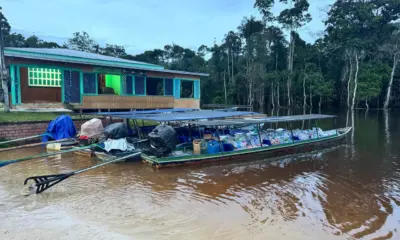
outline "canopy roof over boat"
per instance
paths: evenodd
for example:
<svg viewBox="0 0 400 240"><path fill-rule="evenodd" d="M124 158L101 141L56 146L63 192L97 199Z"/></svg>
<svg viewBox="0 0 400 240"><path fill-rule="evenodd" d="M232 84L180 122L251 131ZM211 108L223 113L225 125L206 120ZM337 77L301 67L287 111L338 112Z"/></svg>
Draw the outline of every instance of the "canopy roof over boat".
<svg viewBox="0 0 400 240"><path fill-rule="evenodd" d="M311 114L308 115L300 115L271 117L252 119L242 119L222 120L200 121L189 122L191 124L199 126L210 126L208 127L215 126L227 126L242 125L246 125L266 123L292 122L295 121L312 120L332 118L337 117L333 115Z"/></svg>
<svg viewBox="0 0 400 240"><path fill-rule="evenodd" d="M160 113L155 112L144 114L145 113L134 112L130 114L107 114L110 116L120 118L131 119L148 120L161 122L172 121L186 121L190 120L213 119L233 117L246 116L252 115L257 113L253 112L239 111L229 111L207 110L201 110L197 111L182 111L178 112L176 111L158 112ZM159 111L158 109L154 111Z"/></svg>
<svg viewBox="0 0 400 240"><path fill-rule="evenodd" d="M151 114L164 113L181 112L192 111L196 111L199 109L187 108L175 108L171 109L166 109L148 110L142 110L132 111L114 112L102 112L88 113L90 114L107 116L122 115L126 115L145 114Z"/></svg>

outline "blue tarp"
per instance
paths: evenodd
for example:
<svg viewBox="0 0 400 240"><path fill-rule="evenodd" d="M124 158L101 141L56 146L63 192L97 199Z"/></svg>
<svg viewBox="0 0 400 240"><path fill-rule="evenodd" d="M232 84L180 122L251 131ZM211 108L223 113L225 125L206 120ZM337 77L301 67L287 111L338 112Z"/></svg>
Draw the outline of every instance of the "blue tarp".
<svg viewBox="0 0 400 240"><path fill-rule="evenodd" d="M77 132L71 117L67 115L61 115L55 119L50 122L48 126L46 131L46 135L43 136L42 141L42 142L46 142L49 141L49 137L56 140L75 137L75 136Z"/></svg>

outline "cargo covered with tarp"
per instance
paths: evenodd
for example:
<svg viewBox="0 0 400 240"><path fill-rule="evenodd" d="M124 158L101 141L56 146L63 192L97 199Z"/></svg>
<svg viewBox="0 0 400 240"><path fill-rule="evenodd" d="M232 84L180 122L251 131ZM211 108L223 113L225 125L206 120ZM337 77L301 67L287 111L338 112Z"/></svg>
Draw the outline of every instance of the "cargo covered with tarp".
<svg viewBox="0 0 400 240"><path fill-rule="evenodd" d="M151 148L147 150L157 156L161 156L166 155L172 152L175 148L178 142L178 139L177 134L174 128L170 126L166 125L158 125L150 134L149 132L148 139L149 139Z"/></svg>
<svg viewBox="0 0 400 240"><path fill-rule="evenodd" d="M104 130L104 128L101 120L96 118L94 118L84 123L81 127L80 136L86 136L90 138L91 137L97 136L103 134Z"/></svg>
<svg viewBox="0 0 400 240"><path fill-rule="evenodd" d="M75 137L77 133L76 128L73 121L71 117L67 115L61 115L55 119L50 122L46 130L46 134L42 137L42 142L47 142L51 140L56 140L69 138L73 138Z"/></svg>

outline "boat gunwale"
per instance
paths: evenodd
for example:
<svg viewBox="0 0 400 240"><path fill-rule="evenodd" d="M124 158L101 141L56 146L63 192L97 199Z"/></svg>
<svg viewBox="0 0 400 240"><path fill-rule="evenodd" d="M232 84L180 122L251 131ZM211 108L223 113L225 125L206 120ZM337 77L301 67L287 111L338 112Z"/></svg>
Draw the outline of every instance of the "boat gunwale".
<svg viewBox="0 0 400 240"><path fill-rule="evenodd" d="M160 166L170 164L181 164L205 160L236 156L245 155L247 154L264 152L286 148L299 146L304 144L322 142L328 140L334 140L342 137L348 134L353 127L347 127L345 128L339 128L336 130L344 130L342 134L338 132L338 134L321 138L300 141L292 143L281 144L273 146L258 147L249 149L244 149L231 152L223 152L212 154L191 155L187 156L171 157L162 158L152 157L146 154L142 153L141 158L146 162L150 164Z"/></svg>

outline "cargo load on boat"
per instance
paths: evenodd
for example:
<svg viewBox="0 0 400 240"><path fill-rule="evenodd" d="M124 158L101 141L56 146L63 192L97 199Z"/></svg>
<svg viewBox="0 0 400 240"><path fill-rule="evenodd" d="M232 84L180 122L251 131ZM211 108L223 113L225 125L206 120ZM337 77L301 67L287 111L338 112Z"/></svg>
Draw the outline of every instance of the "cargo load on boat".
<svg viewBox="0 0 400 240"><path fill-rule="evenodd" d="M128 137L128 129L125 123L114 123L104 128L104 134L107 139L117 139L124 138Z"/></svg>
<svg viewBox="0 0 400 240"><path fill-rule="evenodd" d="M148 138L150 142L151 147L151 151L152 151L154 155L159 156L165 155L171 153L175 148L178 142L178 139L177 134L173 127L166 125L158 125L150 134L149 132Z"/></svg>
<svg viewBox="0 0 400 240"><path fill-rule="evenodd" d="M46 133L47 134L44 134L42 138L42 142L47 142L50 140L57 140L62 139L71 138L75 137L77 133L76 128L73 121L71 117L67 115L61 115L55 119L50 122L47 128Z"/></svg>

